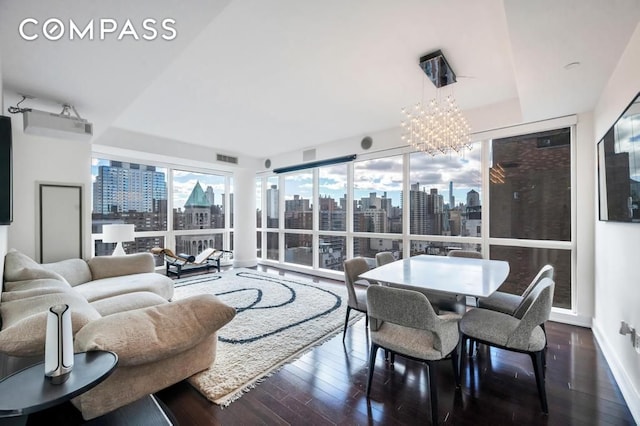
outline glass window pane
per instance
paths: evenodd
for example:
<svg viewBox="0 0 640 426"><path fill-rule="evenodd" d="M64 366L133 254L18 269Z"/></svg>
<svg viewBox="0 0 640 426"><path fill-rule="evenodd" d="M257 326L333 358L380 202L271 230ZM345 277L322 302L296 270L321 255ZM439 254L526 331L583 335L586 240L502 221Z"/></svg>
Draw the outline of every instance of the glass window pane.
<svg viewBox="0 0 640 426"><path fill-rule="evenodd" d="M182 253L190 255L196 256L205 249L210 248L223 249L223 234L218 233L216 234L209 234L187 235L176 236L176 254Z"/></svg>
<svg viewBox="0 0 640 426"><path fill-rule="evenodd" d="M571 309L571 250L498 246L493 245L490 249L491 259L505 260L509 262L510 272L505 282L498 290L520 295L530 283L542 266L549 264L554 267L554 276L555 286L553 307Z"/></svg>
<svg viewBox="0 0 640 426"><path fill-rule="evenodd" d="M393 253L396 259L400 259L403 258L402 249L402 240L398 239L367 238L364 237L356 237L353 239L354 243L354 257L361 256L367 258L375 258L375 256L378 252L389 251Z"/></svg>
<svg viewBox="0 0 640 426"><path fill-rule="evenodd" d="M268 178L267 178L266 201L266 212L267 228L279 228L279 194L278 181L279 181L277 176L273 176Z"/></svg>
<svg viewBox="0 0 640 426"><path fill-rule="evenodd" d="M403 164L403 156L396 156L386 158L354 162L354 209L353 224L355 232L394 233L402 233L402 200Z"/></svg>
<svg viewBox="0 0 640 426"><path fill-rule="evenodd" d="M262 232L258 231L256 236L257 252L257 258L260 259L262 258Z"/></svg>
<svg viewBox="0 0 640 426"><path fill-rule="evenodd" d="M492 140L492 159L490 171L490 227L491 237L544 240L570 241L571 235L571 177L570 128L565 128L553 131L543 132L496 140Z"/></svg>
<svg viewBox="0 0 640 426"><path fill-rule="evenodd" d="M123 242L123 248L127 254L150 252L151 248L158 247L164 248L164 237L144 237L142 238L136 238L135 241ZM102 240L96 240L94 246L95 252L95 256L111 256L116 246L116 243L103 243ZM164 258L161 256L154 256L155 266L162 266L164 263Z"/></svg>
<svg viewBox="0 0 640 426"><path fill-rule="evenodd" d="M229 227L232 228L234 227L234 213L233 215L234 209L234 182L233 177L229 177L229 212L230 220ZM224 221L223 223L223 228L224 226Z"/></svg>
<svg viewBox="0 0 640 426"><path fill-rule="evenodd" d="M225 202L225 176L176 170L173 173L173 214L174 230L225 228L224 206Z"/></svg>
<svg viewBox="0 0 640 426"><path fill-rule="evenodd" d="M481 236L481 205L482 189L481 166L481 143L473 143L471 150L464 151L463 155L440 155L432 157L422 152L418 152L410 154L410 234L422 235Z"/></svg>
<svg viewBox="0 0 640 426"><path fill-rule="evenodd" d="M267 235L267 259L272 260L279 261L279 234L275 232L268 232Z"/></svg>
<svg viewBox="0 0 640 426"><path fill-rule="evenodd" d="M415 240L411 240L410 245L411 252L409 256L413 256L421 254L447 256L450 251L455 250L463 250L481 252L481 244L479 243L442 242Z"/></svg>
<svg viewBox="0 0 640 426"><path fill-rule="evenodd" d="M347 180L347 164L343 164L332 166L319 168L319 230L324 231L346 231L346 214Z"/></svg>
<svg viewBox="0 0 640 426"><path fill-rule="evenodd" d="M318 264L320 269L328 269L332 270L343 271L343 263L346 259L346 237L342 236L319 235L319 245L318 256L319 260Z"/></svg>
<svg viewBox="0 0 640 426"><path fill-rule="evenodd" d="M311 202L313 187L313 175L309 172L290 174L285 177L284 187L285 189L285 229L302 229L311 230L313 225L312 207Z"/></svg>
<svg viewBox="0 0 640 426"><path fill-rule="evenodd" d="M261 228L262 226L262 178L256 178L256 224L257 228Z"/></svg>
<svg viewBox="0 0 640 426"><path fill-rule="evenodd" d="M287 233L285 236L285 257L284 261L288 263L293 263L308 266L312 266L312 251L313 253L312 244L312 235L304 234L295 234Z"/></svg>
<svg viewBox="0 0 640 426"><path fill-rule="evenodd" d="M167 229L167 170L153 166L117 161L112 161L93 158L92 163L92 233L102 233L102 224L120 223L135 224L135 231L163 231Z"/></svg>

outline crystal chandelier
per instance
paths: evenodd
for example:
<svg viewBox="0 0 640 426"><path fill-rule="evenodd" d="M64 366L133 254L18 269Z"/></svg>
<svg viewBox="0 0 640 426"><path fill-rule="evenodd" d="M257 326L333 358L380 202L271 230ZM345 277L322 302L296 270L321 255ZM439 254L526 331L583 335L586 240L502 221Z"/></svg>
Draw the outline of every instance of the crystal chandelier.
<svg viewBox="0 0 640 426"><path fill-rule="evenodd" d="M402 108L403 118L401 123L402 133L401 139L415 149L432 155L455 152L461 154L464 149L470 149L470 127L461 112L452 94L442 98L440 88L456 82L456 77L441 51L440 50L420 58L420 66L425 73L437 88L435 98L430 100L426 105L419 101L413 108Z"/></svg>

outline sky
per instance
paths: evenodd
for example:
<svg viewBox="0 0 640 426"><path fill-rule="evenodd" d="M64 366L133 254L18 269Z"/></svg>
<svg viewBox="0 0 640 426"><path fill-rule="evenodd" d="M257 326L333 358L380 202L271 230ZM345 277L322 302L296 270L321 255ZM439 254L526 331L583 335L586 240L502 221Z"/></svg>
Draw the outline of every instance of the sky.
<svg viewBox="0 0 640 426"><path fill-rule="evenodd" d="M472 149L461 154L431 156L420 151L410 154L410 184L419 183L428 193L432 187L438 189L438 194L443 195L445 204L449 202L449 182L453 181L455 204L466 203L466 195L472 188L481 194L481 144L474 144ZM356 200L368 196L370 192L376 192L380 198L386 190L388 197L392 198L394 206L401 206L400 202L402 186L403 156L399 155L384 158L354 162L354 196ZM204 191L210 185L215 193L215 204L221 204L221 196L224 192L224 176L174 170L173 186L174 190L173 208L183 208L197 181ZM346 194L347 163L320 168L319 189L320 196L330 196L337 201ZM285 199L292 199L295 194L303 198L312 199L312 171L304 171L285 176ZM92 176L97 175L99 165L109 165L109 160L100 160L93 158L92 163ZM276 176L268 178L267 187L278 181ZM167 169L157 168L156 170L167 174Z"/></svg>
<svg viewBox="0 0 640 426"><path fill-rule="evenodd" d="M441 155L433 157L420 151L410 154L410 184L419 183L427 192L432 188L437 188L439 194L443 195L447 204L449 200L449 181L453 182L456 204L466 201L466 193L473 189L481 194L481 144L475 144L472 149L463 154ZM380 198L386 190L388 197L393 198L393 206L400 206L400 194L402 189L403 155L378 159L354 162L354 172L355 200L366 196L375 191ZM320 196L330 196L337 200L346 193L346 163L320 168ZM295 193L304 198L312 198L312 175L310 171L285 176L285 199L291 199Z"/></svg>

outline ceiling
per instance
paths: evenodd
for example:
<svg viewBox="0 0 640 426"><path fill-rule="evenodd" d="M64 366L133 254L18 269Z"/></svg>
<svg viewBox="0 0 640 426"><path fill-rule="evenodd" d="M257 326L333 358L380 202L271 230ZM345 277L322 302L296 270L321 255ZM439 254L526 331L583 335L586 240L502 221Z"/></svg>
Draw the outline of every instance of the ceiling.
<svg viewBox="0 0 640 426"><path fill-rule="evenodd" d="M462 109L468 110L512 100L519 102L523 123L592 110L640 18L640 0L447 0L404 0L398 3L385 0L327 0L320 2L293 0L47 0L0 0L0 53L4 89L31 95L45 101L74 104L82 116L95 123L95 143L100 143L107 130L127 131L222 149L245 156L262 158L399 126L400 109L436 92L417 65L420 56L441 48L459 78L451 87ZM52 16L84 27L90 19L113 18L121 29L128 18L139 31L144 18L175 18L177 34L174 40L136 40L130 35L121 40L108 33L104 40L48 40L41 36L36 41L25 41L18 34L19 23L28 16L43 22ZM566 64L580 62L578 67L565 69ZM34 25L26 27L33 32L40 28Z"/></svg>

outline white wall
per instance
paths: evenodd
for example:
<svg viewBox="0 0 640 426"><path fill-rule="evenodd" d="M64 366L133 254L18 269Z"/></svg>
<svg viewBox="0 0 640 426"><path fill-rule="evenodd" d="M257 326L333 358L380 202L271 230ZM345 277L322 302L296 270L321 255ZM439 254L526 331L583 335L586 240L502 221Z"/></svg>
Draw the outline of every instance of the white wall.
<svg viewBox="0 0 640 426"><path fill-rule="evenodd" d="M91 170L91 146L90 142L72 141L23 134L22 114L12 115L13 145L13 185L14 219L8 233L8 247L16 249L37 260L37 229L36 216L37 182L77 184L84 185L83 190L84 231L83 253L86 258L90 252L90 216L86 212L90 210ZM15 105L20 98L16 93L6 92L5 97L5 105ZM32 107L39 107L33 103Z"/></svg>
<svg viewBox="0 0 640 426"><path fill-rule="evenodd" d="M640 239L640 224L603 222L596 221L595 230L595 314L593 330L636 421L640 424L640 355L632 348L629 336L623 336L618 333L621 321L626 321L640 330L640 281L638 277L638 243ZM638 25L625 51L604 90L595 108L594 119L595 138L592 142L592 151L596 153L596 143L605 133L640 90L638 77L640 73L640 25ZM592 212L597 219L597 205L594 201Z"/></svg>

